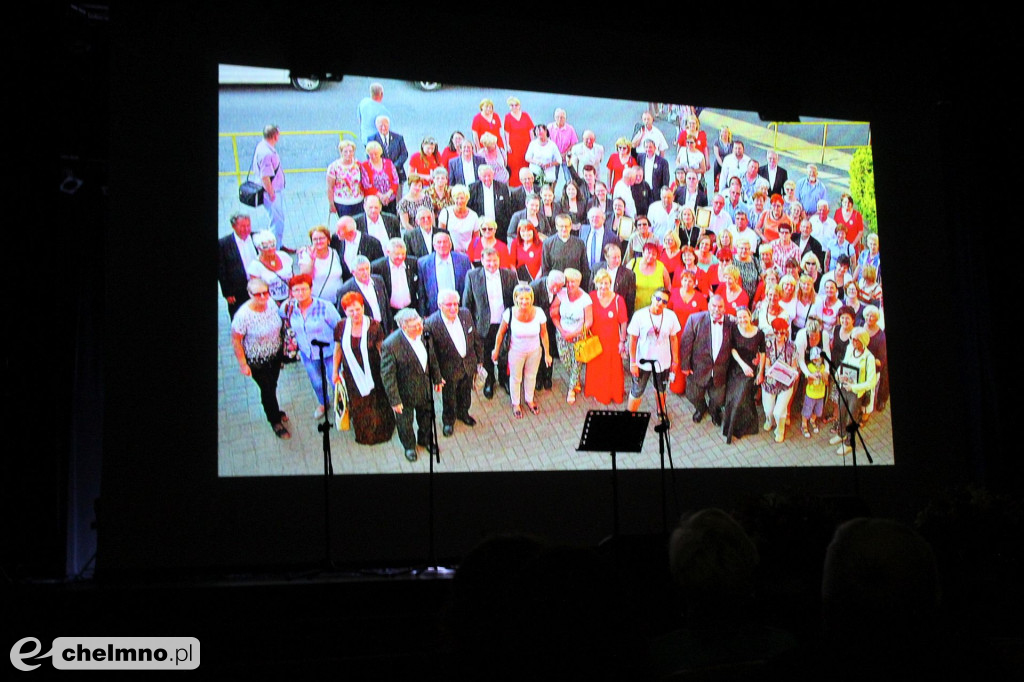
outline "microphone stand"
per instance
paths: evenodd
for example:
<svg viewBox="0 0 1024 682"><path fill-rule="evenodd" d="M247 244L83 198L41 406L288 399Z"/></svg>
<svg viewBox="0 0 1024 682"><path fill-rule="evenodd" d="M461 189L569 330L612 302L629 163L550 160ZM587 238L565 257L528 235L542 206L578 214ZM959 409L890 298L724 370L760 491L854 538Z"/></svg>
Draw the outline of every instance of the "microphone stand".
<svg viewBox="0 0 1024 682"><path fill-rule="evenodd" d="M331 423L329 417L330 411L327 407L328 386L324 350L330 343L311 339L311 344L319 349L319 365L321 377L322 393L325 401L323 419L317 426L318 431L322 434L322 446L324 461L323 478L324 500L324 547L326 567L330 570L334 568L331 547L330 512L330 493L329 478L334 475L331 455L330 436Z"/></svg>
<svg viewBox="0 0 1024 682"><path fill-rule="evenodd" d="M853 415L847 396L838 380L836 365L826 352L822 354L829 368L829 372L834 390L838 391L839 410L837 428L839 435L843 436L844 431L848 433L850 439L853 471L854 493L859 499L860 494L859 485L859 478L857 472L857 440L859 439L869 463L874 463L860 430L860 425ZM849 422L845 428L843 426L844 416L849 418ZM847 441L843 438L842 445Z"/></svg>
<svg viewBox="0 0 1024 682"><path fill-rule="evenodd" d="M675 472L669 436L670 422L667 412L667 401L666 390L660 375L660 363L656 360L641 360L637 363L642 367L646 365L651 368L656 394L656 402L659 424L655 426L655 430L659 437L660 475L662 510L663 532L667 533L668 523L665 456L667 452L672 479L673 498L676 504L676 512L678 513L678 501L676 497Z"/></svg>
<svg viewBox="0 0 1024 682"><path fill-rule="evenodd" d="M435 460L440 465L440 455L436 424L436 414L433 394L429 403L430 422L431 426L427 447L429 464L428 483L428 566L422 573L430 575L440 575L450 573L448 569L440 568L436 560L435 537L435 506L434 483L434 466ZM433 391L432 376L430 376L431 334L428 330L424 329L422 335L427 355L427 364L428 380Z"/></svg>

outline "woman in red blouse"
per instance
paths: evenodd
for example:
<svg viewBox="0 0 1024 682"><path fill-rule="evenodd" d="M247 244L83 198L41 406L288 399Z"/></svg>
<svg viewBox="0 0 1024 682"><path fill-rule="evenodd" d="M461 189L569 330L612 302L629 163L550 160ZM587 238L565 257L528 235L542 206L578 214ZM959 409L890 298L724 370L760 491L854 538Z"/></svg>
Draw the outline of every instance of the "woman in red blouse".
<svg viewBox="0 0 1024 682"><path fill-rule="evenodd" d="M433 169L441 166L441 157L437 150L437 144L435 138L428 136L422 140L419 152L413 154L409 162L410 168L412 172L426 179L430 178Z"/></svg>
<svg viewBox="0 0 1024 682"><path fill-rule="evenodd" d="M516 232L515 237L511 239L508 246L514 268L516 268L519 278L525 281L531 281L538 276L541 268L542 252L542 242L535 227L529 220L523 219L519 222Z"/></svg>
<svg viewBox="0 0 1024 682"><path fill-rule="evenodd" d="M505 145L500 118L494 112L494 101L488 98L486 98L480 101L479 108L480 112L474 117L471 128L473 136L474 149L479 150L482 145L481 138L485 133L489 132L495 135L499 148L504 149Z"/></svg>

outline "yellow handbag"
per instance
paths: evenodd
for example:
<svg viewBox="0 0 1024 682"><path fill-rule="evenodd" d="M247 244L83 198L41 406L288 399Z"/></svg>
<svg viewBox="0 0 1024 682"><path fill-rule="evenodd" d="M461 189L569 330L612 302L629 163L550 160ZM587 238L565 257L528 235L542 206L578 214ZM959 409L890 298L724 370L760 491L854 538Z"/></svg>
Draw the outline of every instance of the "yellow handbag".
<svg viewBox="0 0 1024 682"><path fill-rule="evenodd" d="M577 362L586 363L592 360L601 354L603 349L599 338L587 329L585 336L574 343L574 351Z"/></svg>

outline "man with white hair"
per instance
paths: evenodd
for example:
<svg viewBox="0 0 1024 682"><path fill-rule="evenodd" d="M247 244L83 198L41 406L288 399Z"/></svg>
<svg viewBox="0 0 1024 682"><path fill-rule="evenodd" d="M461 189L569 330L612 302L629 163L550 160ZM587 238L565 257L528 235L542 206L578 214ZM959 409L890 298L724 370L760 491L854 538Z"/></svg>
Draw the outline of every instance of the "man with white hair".
<svg viewBox="0 0 1024 682"><path fill-rule="evenodd" d="M615 184L613 191L613 199L623 199L626 208L625 213L631 218L635 218L637 214L637 207L633 195L632 189L633 185L639 182L643 182L643 170L637 167L630 167L623 170L622 178Z"/></svg>
<svg viewBox="0 0 1024 682"><path fill-rule="evenodd" d="M818 177L819 172L817 166L813 164L808 164L806 172L806 177L799 180L796 184L796 195L806 214L810 215L816 212L819 200L827 200L827 189L823 182Z"/></svg>
<svg viewBox="0 0 1024 682"><path fill-rule="evenodd" d="M483 348L487 378L484 388L484 397L492 399L496 380L507 392L509 379L507 365L498 367L498 373L496 378L494 365L490 360L495 344L502 314L513 305L513 292L517 282L516 272L510 268L500 268L500 260L497 251L492 248L484 248L481 257L482 267L471 270L466 276L462 298L465 307L474 317L474 323L477 333L484 336Z"/></svg>
<svg viewBox="0 0 1024 682"><path fill-rule="evenodd" d="M512 213L512 203L509 189L507 185L494 179L495 174L494 170L490 165L484 164L479 167L478 172L479 180L469 186L470 198L467 206L481 218L488 218L494 221L497 226L496 237L504 243L506 239L506 232Z"/></svg>
<svg viewBox="0 0 1024 682"><path fill-rule="evenodd" d="M634 149L641 148L647 139L651 138L655 141L657 153L663 155L668 148L668 143L662 132L654 125L654 118L648 111L644 111L641 116L641 123L632 138L631 143Z"/></svg>
<svg viewBox="0 0 1024 682"><path fill-rule="evenodd" d="M618 237L614 232L605 226L606 217L599 207L593 207L587 212L588 223L583 225L580 230L579 236L586 246L587 259L592 271L595 265L602 260L604 248L608 244L618 244Z"/></svg>
<svg viewBox="0 0 1024 682"><path fill-rule="evenodd" d="M336 232L331 239L331 247L335 249L340 257L342 266L342 279L346 281L351 278L356 262L356 258L361 255L367 257L371 262L384 256L384 252L380 242L375 237L359 232L355 219L350 216L343 216L336 222Z"/></svg>
<svg viewBox="0 0 1024 682"><path fill-rule="evenodd" d="M337 309L341 310L340 301L349 292L357 292L362 295L365 303L365 311L368 316L380 323L384 332L389 334L394 328L394 324L391 307L388 303L389 298L382 277L372 273L371 261L366 257L361 255L356 257L356 262L352 277L339 290L338 298L333 302Z"/></svg>
<svg viewBox="0 0 1024 682"><path fill-rule="evenodd" d="M387 254L385 258L378 259L371 264L371 273L382 278L388 303L393 314L402 309L408 307L416 308L418 306L419 278L418 264L416 260L407 258L408 252L405 242L400 238L396 237L387 242Z"/></svg>
<svg viewBox="0 0 1024 682"><path fill-rule="evenodd" d="M366 143L377 141L383 149L383 156L393 162L399 181L398 189L395 199L396 204L401 200L403 193L403 187L407 177L405 169L405 165L409 158L409 154L403 136L391 130L389 116L382 114L375 119L376 132L366 139Z"/></svg>
<svg viewBox="0 0 1024 682"><path fill-rule="evenodd" d="M403 231L402 238L406 245L408 256L415 260L433 252L433 239L435 218L433 210L425 206L421 206L416 212L415 219L416 227Z"/></svg>
<svg viewBox="0 0 1024 682"><path fill-rule="evenodd" d="M448 438L453 435L456 418L472 428L477 422L469 413L471 405L473 381L479 370L483 368L484 351L482 335L476 331L470 311L460 305L460 293L446 288L438 293L439 310L426 319L424 324L431 337L443 382L442 398L443 406L442 413L443 435Z"/></svg>
<svg viewBox="0 0 1024 682"><path fill-rule="evenodd" d="M769 186L768 195L784 195L784 186L788 178L788 171L778 165L779 155L777 151L770 149L766 153L767 163L759 168L758 173L767 181Z"/></svg>
<svg viewBox="0 0 1024 682"><path fill-rule="evenodd" d="M673 192L668 185L661 187L660 194L661 201L651 204L647 212L647 216L651 224L652 231L659 242L663 241L667 234L674 231L678 234L681 207L675 203Z"/></svg>
<svg viewBox="0 0 1024 682"><path fill-rule="evenodd" d="M820 199L816 205L816 210L814 214L808 216L811 227L811 233L820 245L826 244L834 236L836 228L836 221L829 215L830 207L828 201L824 199Z"/></svg>
<svg viewBox="0 0 1024 682"><path fill-rule="evenodd" d="M570 150L570 161L574 179L579 184L584 183L584 170L586 166L591 166L595 169L602 167L604 159L604 149L602 145L596 143L596 134L590 129L584 131L581 141L573 146ZM596 179L596 172L594 178Z"/></svg>
<svg viewBox="0 0 1024 682"><path fill-rule="evenodd" d="M364 212L355 216L356 225L358 230L375 238L383 245L390 239L401 235L401 223L398 217L392 214L383 212L380 198L375 195L370 195L365 197L363 202Z"/></svg>
<svg viewBox="0 0 1024 682"><path fill-rule="evenodd" d="M441 391L443 384L436 352L428 353L422 337L423 321L417 311L407 308L399 312L396 318L399 328L388 336L382 344L381 357L381 379L395 416L398 433L407 460L414 463L417 459L416 446L428 447L428 453L432 448L432 386L435 391ZM414 417L416 424L415 434L413 430Z"/></svg>
<svg viewBox="0 0 1024 682"><path fill-rule="evenodd" d="M580 141L574 128L566 122L567 113L563 108L557 108L554 112L554 120L547 126L550 138L557 148L561 156L561 162L558 179L562 186L569 180L567 155L573 146Z"/></svg>

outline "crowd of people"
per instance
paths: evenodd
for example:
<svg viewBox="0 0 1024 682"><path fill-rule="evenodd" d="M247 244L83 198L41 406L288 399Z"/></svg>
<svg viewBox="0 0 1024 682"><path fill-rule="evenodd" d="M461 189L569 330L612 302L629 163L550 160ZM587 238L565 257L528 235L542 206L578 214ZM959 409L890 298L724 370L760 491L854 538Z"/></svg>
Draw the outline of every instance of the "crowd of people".
<svg viewBox="0 0 1024 682"><path fill-rule="evenodd" d="M424 138L411 157L383 102L383 87L376 83L358 108L363 144L345 139L326 173L327 208L337 221L308 228L309 245L285 245L280 195L287 171L276 152L277 126L267 126L252 167L262 180L272 229L253 234L250 215L231 216L232 233L220 240L220 282L232 320L232 342L240 370L258 383L266 418L277 437L290 438L290 420L278 407L275 391L282 358L302 360L316 398L318 419L333 399L334 386L343 387L357 443L389 442L396 427L406 459L416 461L418 447L430 447L433 392L442 393L442 435L453 436L457 421L470 428L474 384L492 401L498 388L507 393L514 420L541 413L538 391L554 391L553 365L564 368L564 383L557 389L570 406L581 398L636 411L652 382L660 409L671 395L686 396L696 423L708 415L726 443L759 433L761 426L781 443L794 423L804 438L819 438L845 455L849 450L845 414L863 423L887 404L888 386L879 238L868 231L848 192L835 199L812 164L794 181L775 150L766 150L763 166L725 126L710 141L692 107L669 140L646 110L636 124L626 122L608 154L589 128L578 137L565 109L556 108L549 123L537 124L515 96L507 99L509 111L502 120L489 97L482 100L468 130Z"/></svg>

